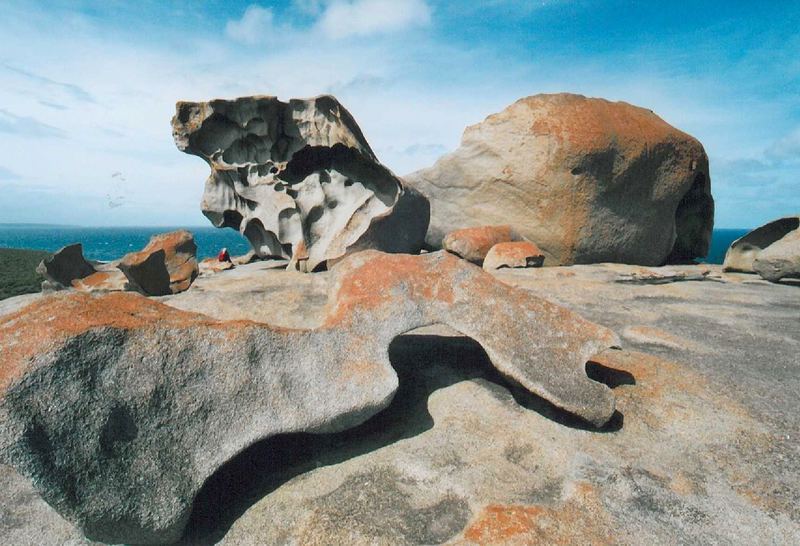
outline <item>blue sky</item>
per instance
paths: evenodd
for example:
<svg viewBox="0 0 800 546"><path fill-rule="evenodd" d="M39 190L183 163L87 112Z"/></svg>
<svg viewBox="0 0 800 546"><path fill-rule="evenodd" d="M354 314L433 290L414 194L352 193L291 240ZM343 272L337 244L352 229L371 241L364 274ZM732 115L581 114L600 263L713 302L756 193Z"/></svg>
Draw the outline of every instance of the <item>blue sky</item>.
<svg viewBox="0 0 800 546"><path fill-rule="evenodd" d="M400 175L431 164L442 154L457 147L463 129L519 98L537 93L567 91L625 101L652 109L671 124L699 138L709 153L718 227L753 227L779 216L800 212L800 2L681 2L572 0L496 0L447 2L436 0L330 0L170 2L166 1L3 1L0 15L0 222L41 222L92 225L206 225L198 207L208 169L200 159L179 153L172 142L169 123L175 102L268 93L285 99L332 92L351 110L381 160Z"/></svg>

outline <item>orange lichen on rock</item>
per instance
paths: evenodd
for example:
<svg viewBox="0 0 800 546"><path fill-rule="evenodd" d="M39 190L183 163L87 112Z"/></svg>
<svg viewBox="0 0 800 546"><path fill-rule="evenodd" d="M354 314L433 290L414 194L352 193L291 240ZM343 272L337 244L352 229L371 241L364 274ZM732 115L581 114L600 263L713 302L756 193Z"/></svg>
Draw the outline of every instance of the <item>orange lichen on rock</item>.
<svg viewBox="0 0 800 546"><path fill-rule="evenodd" d="M500 225L498 226L484 226L460 229L450 232L444 237L442 245L444 249L474 263L481 263L492 247L500 243L506 243L520 240L520 238L509 225Z"/></svg>
<svg viewBox="0 0 800 546"><path fill-rule="evenodd" d="M411 300L419 299L449 303L453 302L453 272L461 265L456 257L443 253L434 257L421 257L409 255L365 252L351 258L348 264L360 263L357 267L350 269L339 281L334 300L335 309L329 314L326 324L335 324L356 309L373 309L391 302L397 298L397 290L404 290Z"/></svg>
<svg viewBox="0 0 800 546"><path fill-rule="evenodd" d="M533 243L528 241L498 243L491 248L484 261L483 266L485 270L493 270L506 267L511 268L540 267L543 265L545 257L539 247Z"/></svg>
<svg viewBox="0 0 800 546"><path fill-rule="evenodd" d="M580 95L561 94L557 95L533 96L522 99L516 104L534 109L552 110L551 116L537 116L530 130L535 134L544 134L556 137L562 141L581 150L601 150L607 146L610 139L617 140L620 145L641 147L654 144L675 137L680 140L687 139L697 142L693 137L671 126L650 110L622 102L614 102L603 99L595 99L587 100Z"/></svg>
<svg viewBox="0 0 800 546"><path fill-rule="evenodd" d="M121 329L140 328L148 324L158 323L165 326L185 326L211 321L201 315L178 310L150 300L138 294L116 292L100 297L82 293L57 294L47 298L43 298L20 310L4 317L0 322L0 345L3 349L3 357L0 361L0 392L4 392L11 383L26 372L33 356L70 337L97 328L111 327Z"/></svg>
<svg viewBox="0 0 800 546"><path fill-rule="evenodd" d="M569 545L573 544L602 545L614 543L614 538L608 515L604 509L594 487L587 483L581 482L575 486L575 494L562 505L554 506L532 505L534 506L492 504L485 507L463 533L463 543L485 545L515 544L522 545L544 544L553 545Z"/></svg>

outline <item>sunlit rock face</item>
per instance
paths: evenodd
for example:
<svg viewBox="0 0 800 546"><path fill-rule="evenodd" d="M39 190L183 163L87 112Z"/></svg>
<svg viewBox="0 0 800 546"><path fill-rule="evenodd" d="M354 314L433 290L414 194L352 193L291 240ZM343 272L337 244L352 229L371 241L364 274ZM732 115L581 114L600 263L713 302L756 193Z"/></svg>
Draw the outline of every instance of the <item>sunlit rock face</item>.
<svg viewBox="0 0 800 546"><path fill-rule="evenodd" d="M179 150L204 158L211 168L202 203L202 211L215 226L236 228L249 240L257 255L288 258L291 266L309 272L327 261L341 257L351 251L372 248L393 252L418 252L423 243L429 217L428 201L414 191L404 188L400 180L378 161L351 114L332 95L281 102L275 97L257 96L197 103L179 102L172 122L174 138Z"/></svg>
<svg viewBox="0 0 800 546"><path fill-rule="evenodd" d="M546 257L547 266L612 262L648 265L684 262L707 255L713 226L714 209L708 160L701 142L666 123L651 111L622 102L614 102L564 93L526 97L465 130L460 147L439 159L434 166L405 176L403 181L423 193L431 202L431 224L427 236L430 247L439 248L445 235L453 230L499 224L509 225L521 236L537 245Z"/></svg>

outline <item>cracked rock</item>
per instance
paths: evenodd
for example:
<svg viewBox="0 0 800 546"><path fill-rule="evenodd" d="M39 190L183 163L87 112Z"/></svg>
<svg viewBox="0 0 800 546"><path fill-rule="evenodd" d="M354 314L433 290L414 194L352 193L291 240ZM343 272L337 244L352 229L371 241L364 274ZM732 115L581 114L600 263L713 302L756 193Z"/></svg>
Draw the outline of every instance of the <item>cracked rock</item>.
<svg viewBox="0 0 800 546"><path fill-rule="evenodd" d="M75 243L64 247L42 260L35 271L44 278L43 289L58 290L70 287L73 282L88 277L97 271L82 255L82 243Z"/></svg>
<svg viewBox="0 0 800 546"><path fill-rule="evenodd" d="M422 246L429 221L429 206L426 199L402 183L393 173L378 161L351 114L332 95L281 102L275 97L258 96L198 103L178 102L172 123L174 140L180 150L203 158L212 169L205 186L201 210L215 226L236 228L248 239L258 256L290 259L289 267L309 271L354 251L371 248L391 252L418 253Z"/></svg>
<svg viewBox="0 0 800 546"><path fill-rule="evenodd" d="M173 232L152 236L146 247L139 252L131 253L123 257L117 266L127 278L130 288L150 296L159 296L178 293L188 289L198 274L198 264L196 258L196 245L192 234L184 229Z"/></svg>
<svg viewBox="0 0 800 546"><path fill-rule="evenodd" d="M388 406L399 385L387 348L396 336L421 326L443 323L481 343L495 368L517 384L599 427L608 421L616 409L611 389L586 377L586 363L596 354L619 343L616 335L569 310L499 282L481 269L444 252L415 256L367 251L350 256L335 267L325 321L316 329L284 329L244 320L221 322L200 314L180 311L134 293L57 293L0 319L0 345L5 353L0 365L0 460L30 479L39 494L64 517L79 526L89 538L114 543L163 543L177 540L186 526L194 498L204 483L222 465L250 445L265 438L293 432L330 433L356 426Z"/></svg>

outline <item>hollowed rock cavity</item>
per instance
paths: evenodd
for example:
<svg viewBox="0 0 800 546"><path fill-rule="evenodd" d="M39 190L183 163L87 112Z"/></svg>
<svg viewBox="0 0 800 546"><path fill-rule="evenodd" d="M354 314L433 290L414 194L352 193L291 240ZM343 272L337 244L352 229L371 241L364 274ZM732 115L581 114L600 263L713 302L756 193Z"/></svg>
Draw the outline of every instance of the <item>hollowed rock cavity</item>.
<svg viewBox="0 0 800 546"><path fill-rule="evenodd" d="M283 102L274 97L259 96L199 103L179 102L172 122L174 138L179 150L204 158L211 168L202 203L202 211L215 226L237 228L249 241L258 256L290 258L292 266L304 271L311 271L328 260L340 258L349 252L370 248L391 252L417 253L422 246L429 219L429 207L426 199L413 190L404 187L401 181L378 161L352 116L333 96Z"/></svg>

